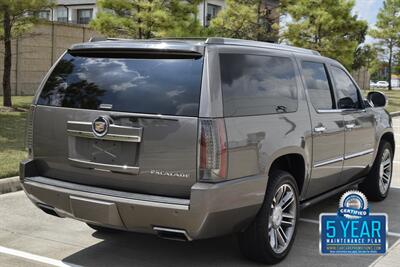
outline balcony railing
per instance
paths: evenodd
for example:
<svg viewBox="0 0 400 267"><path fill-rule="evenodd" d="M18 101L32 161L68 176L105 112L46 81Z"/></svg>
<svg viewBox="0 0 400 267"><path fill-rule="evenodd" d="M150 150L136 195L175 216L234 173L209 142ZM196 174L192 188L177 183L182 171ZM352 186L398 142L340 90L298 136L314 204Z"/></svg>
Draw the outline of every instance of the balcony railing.
<svg viewBox="0 0 400 267"><path fill-rule="evenodd" d="M89 24L92 19L93 18L79 18L76 20L69 20L66 18L59 18L55 21L59 22L72 24L76 24L85 25Z"/></svg>

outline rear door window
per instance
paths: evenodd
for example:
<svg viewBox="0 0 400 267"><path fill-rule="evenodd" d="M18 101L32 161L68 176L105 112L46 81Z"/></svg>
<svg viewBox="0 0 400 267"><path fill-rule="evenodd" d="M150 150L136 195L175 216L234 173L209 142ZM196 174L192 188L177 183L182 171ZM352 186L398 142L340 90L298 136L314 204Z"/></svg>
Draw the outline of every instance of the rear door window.
<svg viewBox="0 0 400 267"><path fill-rule="evenodd" d="M261 55L231 54L220 54L221 77L224 109L224 114L226 117L237 116L258 115L280 113L293 112L297 110L297 93L296 76L293 61L289 58L285 57Z"/></svg>
<svg viewBox="0 0 400 267"><path fill-rule="evenodd" d="M87 109L100 109L105 106L108 110L137 113L189 116L198 116L203 62L202 58L182 58L177 57L159 58L114 58L90 55L86 56L67 53L59 62L44 85L37 104L61 107Z"/></svg>

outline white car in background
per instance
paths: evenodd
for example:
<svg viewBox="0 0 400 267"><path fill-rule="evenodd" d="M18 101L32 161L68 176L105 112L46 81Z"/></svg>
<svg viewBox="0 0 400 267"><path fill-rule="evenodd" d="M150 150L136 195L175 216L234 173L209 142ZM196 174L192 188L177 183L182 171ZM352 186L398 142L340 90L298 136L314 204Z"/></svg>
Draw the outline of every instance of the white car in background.
<svg viewBox="0 0 400 267"><path fill-rule="evenodd" d="M380 88L387 88L389 87L389 83L386 81L378 81L375 85L375 87Z"/></svg>
<svg viewBox="0 0 400 267"><path fill-rule="evenodd" d="M376 87L376 83L372 81L370 81L370 83L369 87L371 88L375 88Z"/></svg>

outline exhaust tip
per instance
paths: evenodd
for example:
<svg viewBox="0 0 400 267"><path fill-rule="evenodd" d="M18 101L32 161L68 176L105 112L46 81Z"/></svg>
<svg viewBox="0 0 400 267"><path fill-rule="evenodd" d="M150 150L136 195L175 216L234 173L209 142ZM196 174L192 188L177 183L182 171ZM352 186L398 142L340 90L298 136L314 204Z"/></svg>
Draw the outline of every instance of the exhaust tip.
<svg viewBox="0 0 400 267"><path fill-rule="evenodd" d="M55 207L52 207L48 205L41 203L37 203L37 206L43 211L48 214L53 216L60 217L56 212L54 208Z"/></svg>
<svg viewBox="0 0 400 267"><path fill-rule="evenodd" d="M160 238L178 241L192 241L192 240L185 230L177 229L162 227L153 227L153 229L157 234Z"/></svg>

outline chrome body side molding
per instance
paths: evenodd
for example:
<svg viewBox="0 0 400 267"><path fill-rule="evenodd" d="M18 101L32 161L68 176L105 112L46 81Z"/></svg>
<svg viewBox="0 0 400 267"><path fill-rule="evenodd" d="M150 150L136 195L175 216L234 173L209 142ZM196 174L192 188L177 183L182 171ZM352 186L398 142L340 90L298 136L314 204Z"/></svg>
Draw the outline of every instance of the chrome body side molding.
<svg viewBox="0 0 400 267"><path fill-rule="evenodd" d="M322 167L323 166L328 165L339 162L345 160L354 158L366 155L371 154L374 152L374 149L370 149L362 151L355 153L349 154L344 157L339 157L323 161L318 162L314 164L314 168Z"/></svg>
<svg viewBox="0 0 400 267"><path fill-rule="evenodd" d="M314 168L316 168L331 164L339 162L344 160L344 158L342 157L339 157L331 159L325 161L321 161L314 164Z"/></svg>
<svg viewBox="0 0 400 267"><path fill-rule="evenodd" d="M366 150L359 152L346 155L344 159L346 160L349 159L355 158L361 156L367 155L373 153L374 151L374 149L369 149L367 150Z"/></svg>

